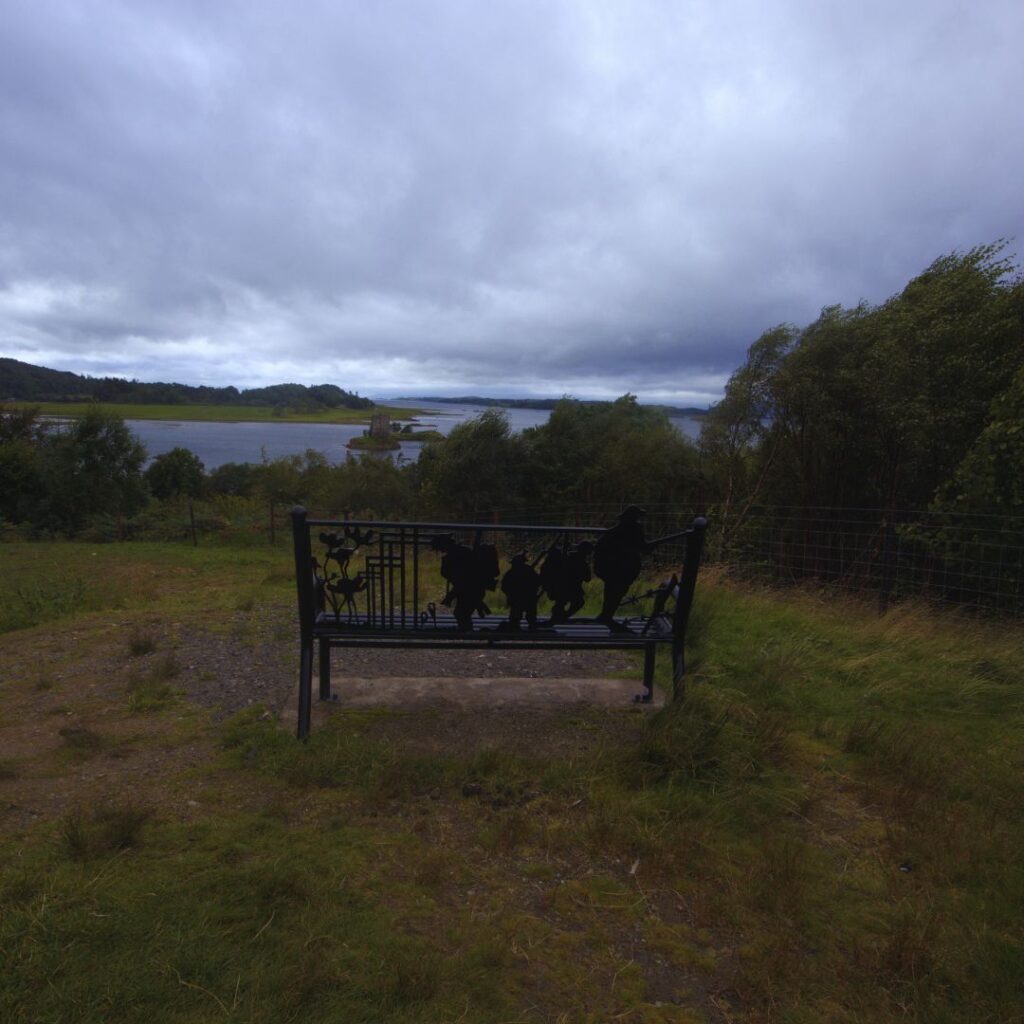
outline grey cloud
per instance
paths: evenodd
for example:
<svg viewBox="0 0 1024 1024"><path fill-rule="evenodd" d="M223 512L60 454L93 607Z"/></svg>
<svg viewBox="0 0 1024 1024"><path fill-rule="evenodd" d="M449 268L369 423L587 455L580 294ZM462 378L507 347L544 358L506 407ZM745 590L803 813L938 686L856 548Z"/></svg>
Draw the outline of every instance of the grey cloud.
<svg viewBox="0 0 1024 1024"><path fill-rule="evenodd" d="M295 7L258 1L244 4L9 3L0 49L0 352L65 368L164 379L246 384L326 379L376 394L428 390L616 394L713 397L759 332L781 321L805 323L826 303L883 300L941 253L1021 233L1017 178L1024 145L1007 112L1024 81L1014 43L1024 28L1024 12L1007 0L974 7L921 0L908 4L593 3L322 3Z"/></svg>

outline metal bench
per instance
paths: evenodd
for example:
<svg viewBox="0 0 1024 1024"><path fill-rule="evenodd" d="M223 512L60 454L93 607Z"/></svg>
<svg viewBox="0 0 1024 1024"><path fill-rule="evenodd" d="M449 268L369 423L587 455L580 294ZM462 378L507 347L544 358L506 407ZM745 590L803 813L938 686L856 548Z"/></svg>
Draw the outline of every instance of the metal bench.
<svg viewBox="0 0 1024 1024"><path fill-rule="evenodd" d="M642 510L630 505L611 528L564 526L330 520L310 518L306 508L292 510L300 632L300 675L297 737L304 741L310 733L314 648L319 647L319 699L331 700L331 650L339 647L393 648L614 649L644 652L643 691L634 700L651 701L657 647L664 645L671 649L673 699L682 698L685 638L707 522L699 515L686 530L649 541L643 537ZM683 555L681 566L669 579L641 593L626 594L640 576L640 559L662 545L668 557ZM596 616L578 617L591 574L591 562L604 587L602 612ZM490 610L491 592L504 592L509 608L501 613ZM548 599L552 609L543 615L537 604Z"/></svg>

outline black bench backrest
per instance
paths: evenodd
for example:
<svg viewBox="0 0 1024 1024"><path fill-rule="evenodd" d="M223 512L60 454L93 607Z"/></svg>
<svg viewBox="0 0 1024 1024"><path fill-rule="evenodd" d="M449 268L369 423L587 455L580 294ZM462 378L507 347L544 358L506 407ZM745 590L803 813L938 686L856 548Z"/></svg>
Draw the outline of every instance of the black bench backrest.
<svg viewBox="0 0 1024 1024"><path fill-rule="evenodd" d="M319 562L314 553L311 535L315 530L321 538L334 535L342 552L345 537L355 536L357 548L372 530L373 540L359 550L365 564L358 572L366 572L364 603L377 624L418 628L426 612L421 595L420 551L430 549L435 538L447 535L493 540L505 547L509 558L517 547L542 546L536 560L555 542L567 550L571 541L594 540L604 532L601 528L534 526L514 524L482 524L360 521L311 519L306 509L298 505L292 511L299 618L303 640L312 636L318 613L324 610L323 580L327 573L323 551ZM680 641L685 635L702 553L706 520L698 516L681 536L685 541L685 553L674 594L675 606L671 614L673 635ZM431 575L429 582L443 585L439 575Z"/></svg>

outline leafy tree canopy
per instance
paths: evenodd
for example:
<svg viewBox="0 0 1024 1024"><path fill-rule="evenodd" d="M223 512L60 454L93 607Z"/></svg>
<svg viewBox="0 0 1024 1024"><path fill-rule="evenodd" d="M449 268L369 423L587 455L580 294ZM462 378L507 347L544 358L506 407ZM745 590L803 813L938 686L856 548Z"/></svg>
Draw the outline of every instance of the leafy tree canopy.
<svg viewBox="0 0 1024 1024"><path fill-rule="evenodd" d="M177 497L182 495L195 498L203 492L205 482L204 465L196 455L187 449L180 447L176 447L169 452L156 456L144 475L151 492L157 498L164 499Z"/></svg>
<svg viewBox="0 0 1024 1024"><path fill-rule="evenodd" d="M762 336L727 385L725 398L707 416L700 441L706 467L720 494L741 493L781 504L837 506L924 507L952 475L986 427L997 398L1008 390L1024 362L1024 286L1003 254L1005 242L942 257L881 306L826 307L815 322L802 329L778 327Z"/></svg>

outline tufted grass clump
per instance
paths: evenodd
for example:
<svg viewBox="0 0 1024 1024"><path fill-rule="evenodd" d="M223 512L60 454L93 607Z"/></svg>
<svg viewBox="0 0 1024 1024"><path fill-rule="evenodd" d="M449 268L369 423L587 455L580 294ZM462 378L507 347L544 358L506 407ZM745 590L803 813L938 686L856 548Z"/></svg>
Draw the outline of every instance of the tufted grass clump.
<svg viewBox="0 0 1024 1024"><path fill-rule="evenodd" d="M85 861L139 846L143 827L152 816L152 811L129 801L105 803L89 811L77 810L65 817L60 825L58 833L59 848L67 858L74 861Z"/></svg>
<svg viewBox="0 0 1024 1024"><path fill-rule="evenodd" d="M130 656L135 657L141 657L153 653L157 647L156 637L152 631L135 625L130 634L128 645Z"/></svg>

